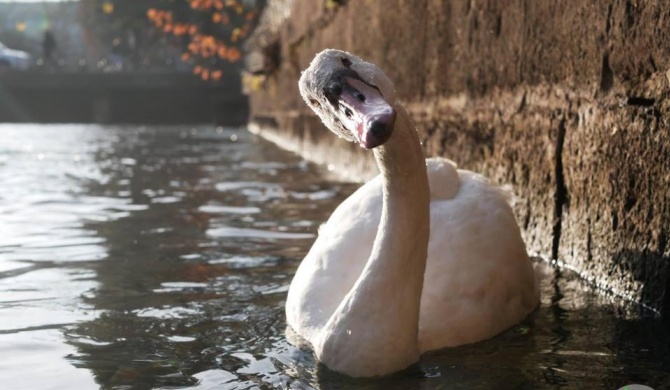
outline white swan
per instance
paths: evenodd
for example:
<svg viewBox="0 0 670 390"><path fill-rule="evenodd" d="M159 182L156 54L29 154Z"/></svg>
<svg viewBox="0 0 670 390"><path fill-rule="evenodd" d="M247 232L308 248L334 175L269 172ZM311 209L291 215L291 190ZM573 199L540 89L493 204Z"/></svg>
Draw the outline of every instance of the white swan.
<svg viewBox="0 0 670 390"><path fill-rule="evenodd" d="M374 152L381 174L363 186L340 205L321 229L317 240L299 267L290 287L286 304L287 321L296 333L311 343L318 359L332 369L353 376L378 376L398 371L417 361L423 352L487 339L521 321L539 304L539 292L533 268L525 249L518 226L504 194L480 175L458 168L447 159L424 159L417 132L405 110L395 99L394 87L385 74L376 67L347 52L328 49L317 55L299 81L301 95L331 131Z"/></svg>

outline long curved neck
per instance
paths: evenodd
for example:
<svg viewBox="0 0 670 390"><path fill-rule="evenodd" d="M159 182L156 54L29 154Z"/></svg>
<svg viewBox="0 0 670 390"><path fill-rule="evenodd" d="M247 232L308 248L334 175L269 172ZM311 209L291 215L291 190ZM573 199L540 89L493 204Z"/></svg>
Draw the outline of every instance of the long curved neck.
<svg viewBox="0 0 670 390"><path fill-rule="evenodd" d="M407 367L419 358L418 333L419 311L427 254L430 220L429 204L430 198L424 157L417 132L403 107L396 107L397 117L393 135L385 144L375 149L374 153L383 178L383 211L371 255L359 279L327 323L317 354L319 358L331 368L355 376L381 375Z"/></svg>
<svg viewBox="0 0 670 390"><path fill-rule="evenodd" d="M393 288L402 289L397 283L402 282L404 290L395 304L408 306L402 315L417 319L413 323L418 328L419 306L427 257L427 247L429 238L430 198L425 159L416 129L403 108L399 106L395 131L388 142L374 150L375 157L383 178L383 203L382 216L373 247L372 253L363 273L369 270L371 282L378 286L387 282L393 284ZM390 297L380 297L387 302Z"/></svg>

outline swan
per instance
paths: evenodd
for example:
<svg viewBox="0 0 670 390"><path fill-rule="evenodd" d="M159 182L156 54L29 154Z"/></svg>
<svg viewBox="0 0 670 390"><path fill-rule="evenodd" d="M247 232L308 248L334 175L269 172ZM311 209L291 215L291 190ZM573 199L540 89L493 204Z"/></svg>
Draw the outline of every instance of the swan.
<svg viewBox="0 0 670 390"><path fill-rule="evenodd" d="M441 158L425 159L417 131L403 106L396 101L394 86L387 76L374 65L344 51L329 49L318 54L300 77L299 90L306 103L332 132L373 152L381 173L340 204L320 230L317 239L299 266L289 288L286 304L287 323L297 335L311 344L317 359L333 370L355 377L381 376L401 370L416 362L424 352L488 339L521 321L539 305L539 290L535 274L506 194L479 174L459 169L452 161Z"/></svg>

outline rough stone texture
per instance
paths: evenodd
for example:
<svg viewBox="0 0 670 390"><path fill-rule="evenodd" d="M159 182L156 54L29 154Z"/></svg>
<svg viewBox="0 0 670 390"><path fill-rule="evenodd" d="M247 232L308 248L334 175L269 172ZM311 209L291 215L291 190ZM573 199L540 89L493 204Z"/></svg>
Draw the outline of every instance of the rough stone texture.
<svg viewBox="0 0 670 390"><path fill-rule="evenodd" d="M333 146L333 138L301 101L296 85L300 73L317 53L328 46L348 50L379 65L394 80L399 95L417 124L428 155L448 156L462 167L482 172L498 183L512 186L515 193L515 210L530 251L561 261L601 287L665 313L670 312L670 247L667 243L670 226L670 87L670 8L665 0L615 0L538 2L534 0L392 0L388 1L358 0L333 8L334 1L278 0L291 5L291 14L276 36L281 48L279 68L269 75L264 88L251 94L251 122L259 132L319 162L327 162L364 178L372 175L370 156L347 144Z"/></svg>
<svg viewBox="0 0 670 390"><path fill-rule="evenodd" d="M668 311L668 287L670 283L670 249L667 244L670 224L670 140L668 121L668 101L665 97L662 106L648 106L600 107L581 111L576 120L570 122L566 130L563 158L565 183L567 190L564 205L559 257L567 260L589 278L631 299L640 299L657 307L662 303L657 301L665 294L665 306Z"/></svg>

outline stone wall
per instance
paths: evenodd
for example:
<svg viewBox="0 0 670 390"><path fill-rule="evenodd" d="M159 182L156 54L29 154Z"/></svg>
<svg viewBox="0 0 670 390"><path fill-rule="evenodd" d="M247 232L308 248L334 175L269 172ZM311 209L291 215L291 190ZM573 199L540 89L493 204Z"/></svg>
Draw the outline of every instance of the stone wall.
<svg viewBox="0 0 670 390"><path fill-rule="evenodd" d="M665 0L607 0L583 1L488 0L350 1L282 0L292 11L276 35L281 48L278 68L265 77L263 87L250 93L252 127L283 145L361 179L375 172L369 156L344 143L333 147L333 138L303 103L297 91L297 78L316 53L327 47L345 49L379 65L395 83L400 99L406 104L422 136L427 154L450 157L463 167L484 173L498 183L512 185L516 196L514 208L530 251L558 260L603 288L658 310L670 312L670 247L668 243L670 224L670 8Z"/></svg>

